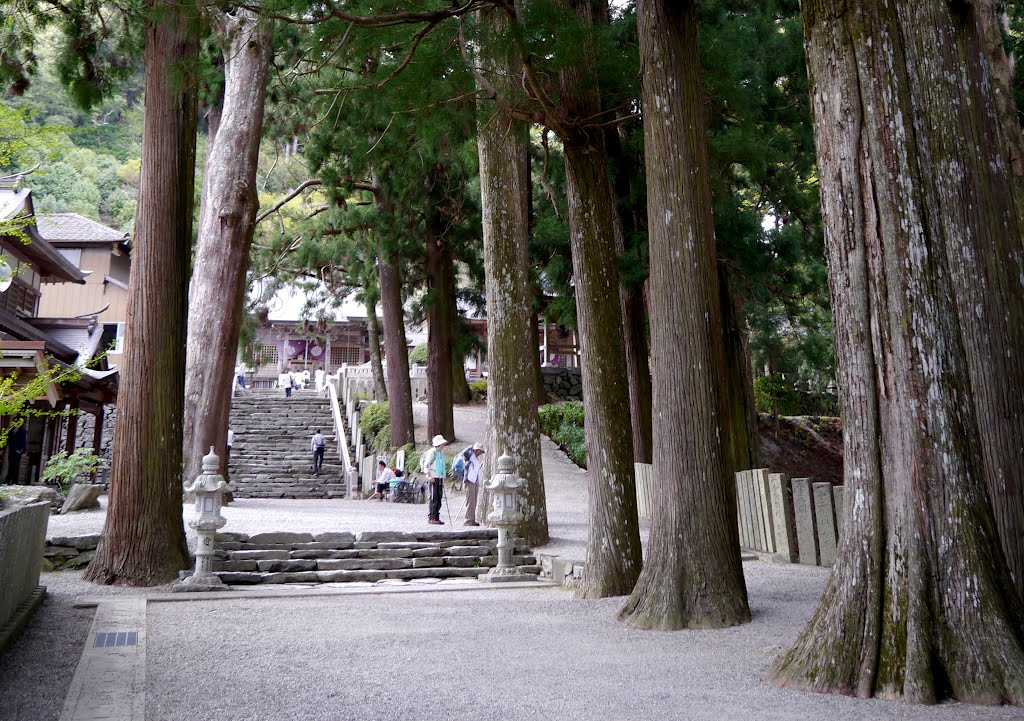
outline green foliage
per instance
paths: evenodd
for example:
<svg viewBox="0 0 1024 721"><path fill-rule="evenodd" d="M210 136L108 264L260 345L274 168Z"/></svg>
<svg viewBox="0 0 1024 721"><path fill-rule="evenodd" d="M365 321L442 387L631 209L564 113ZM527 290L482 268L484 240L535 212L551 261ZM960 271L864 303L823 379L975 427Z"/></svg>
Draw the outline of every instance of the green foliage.
<svg viewBox="0 0 1024 721"><path fill-rule="evenodd" d="M410 472L417 472L419 468L422 452L411 444L407 444L398 449L390 457L389 463L391 467L395 467L397 460L397 451L401 450L405 452L405 469Z"/></svg>
<svg viewBox="0 0 1024 721"><path fill-rule="evenodd" d="M27 381L14 372L0 378L0 417L10 418L9 422L0 432L0 448L5 447L11 431L21 427L30 416L68 416L72 411L50 411L31 407L31 403L46 395L47 389L51 384L58 385L65 382L72 382L81 377L81 370L75 367L48 366L30 377Z"/></svg>
<svg viewBox="0 0 1024 721"><path fill-rule="evenodd" d="M565 402L543 406L538 410L539 421L541 432L548 436L563 449L574 463L581 467L586 468L586 447L584 433L584 411L582 402Z"/></svg>
<svg viewBox="0 0 1024 721"><path fill-rule="evenodd" d="M479 400L485 399L487 396L487 391L488 383L486 379L481 379L470 384L469 387L474 399Z"/></svg>
<svg viewBox="0 0 1024 721"><path fill-rule="evenodd" d="M42 483L50 483L56 481L64 491L82 474L89 474L108 467L104 460L91 452L91 448L77 448L70 456L65 450L58 451L49 457L41 477Z"/></svg>
<svg viewBox="0 0 1024 721"><path fill-rule="evenodd" d="M426 366L428 361L428 354L429 348L427 343L421 343L414 347L412 351L409 354L409 363L412 365L417 365Z"/></svg>
<svg viewBox="0 0 1024 721"><path fill-rule="evenodd" d="M785 381L779 374L758 377L753 383L754 391L755 406L758 412L787 416L797 414L797 394Z"/></svg>
<svg viewBox="0 0 1024 721"><path fill-rule="evenodd" d="M385 402L373 403L365 407L362 412L359 424L363 436L375 451L384 451L390 449L391 445L389 404Z"/></svg>

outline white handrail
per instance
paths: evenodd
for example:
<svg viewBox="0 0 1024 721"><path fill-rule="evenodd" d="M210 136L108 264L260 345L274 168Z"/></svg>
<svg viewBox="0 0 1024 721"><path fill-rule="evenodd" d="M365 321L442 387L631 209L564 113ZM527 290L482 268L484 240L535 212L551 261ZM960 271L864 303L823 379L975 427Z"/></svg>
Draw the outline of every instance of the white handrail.
<svg viewBox="0 0 1024 721"><path fill-rule="evenodd" d="M349 453L347 438L345 431L336 388L333 383L327 383L328 391L334 425L336 439L338 446L338 452L343 461L345 482L348 487L351 487L351 480L352 462Z"/></svg>

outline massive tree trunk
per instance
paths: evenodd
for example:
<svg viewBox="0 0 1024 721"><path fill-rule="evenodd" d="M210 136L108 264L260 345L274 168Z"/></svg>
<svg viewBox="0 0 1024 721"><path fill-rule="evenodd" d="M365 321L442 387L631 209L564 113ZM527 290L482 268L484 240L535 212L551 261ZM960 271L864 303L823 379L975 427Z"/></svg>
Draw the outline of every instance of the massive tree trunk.
<svg viewBox="0 0 1024 721"><path fill-rule="evenodd" d="M392 446L397 447L415 443L408 355L400 281L399 257L397 253L385 253L382 249L378 254L378 271L384 329L384 337L391 436Z"/></svg>
<svg viewBox="0 0 1024 721"><path fill-rule="evenodd" d="M750 618L739 548L735 497L721 437L728 406L719 380L724 370L716 249L713 226L708 154L702 112L703 98L697 42L696 1L672 4L664 0L641 0L637 7L642 65L651 276L650 281L654 415L660 420L654 429L654 484L659 503L654 505L645 569L619 617L637 627L667 629L723 627L747 622Z"/></svg>
<svg viewBox="0 0 1024 721"><path fill-rule="evenodd" d="M490 468L494 468L498 456L508 454L516 459L515 472L526 482L521 492L523 518L517 530L517 534L533 546L548 544L549 536L536 400L535 372L536 345L532 357L528 351L531 344L531 287L528 256L529 223L528 208L530 185L528 170L528 128L485 105L479 109L478 132L488 324L488 379L486 439ZM518 66L509 56L485 55L485 70L506 83L520 72ZM486 521L487 494L480 494L478 519ZM496 31L500 30L503 18L496 12L486 16ZM485 45L485 53L495 51Z"/></svg>
<svg viewBox="0 0 1024 721"><path fill-rule="evenodd" d="M85 577L94 582L152 586L172 580L189 564L182 519L181 453L188 272L192 225L197 107L194 79L187 76L198 65L198 14L195 6L151 0L145 32L145 99L141 175L127 313L126 346L118 405L118 428L114 438L109 501L103 536Z"/></svg>
<svg viewBox="0 0 1024 721"><path fill-rule="evenodd" d="M760 450L757 432L757 414L753 393L753 378L748 334L743 313L742 302L730 287L724 264L718 262L718 272L721 318L723 331L725 368L719 382L721 391L727 400L728 411L723 424L723 445L725 454L727 475L732 476L735 472L760 467Z"/></svg>
<svg viewBox="0 0 1024 721"><path fill-rule="evenodd" d="M427 369L428 403L427 436L443 435L448 441L454 440L454 422L452 400L452 334L451 317L454 300L449 288L449 276L452 271L452 259L450 247L445 239L428 230L426 237L426 267L429 286L427 304L428 336L428 360Z"/></svg>
<svg viewBox="0 0 1024 721"><path fill-rule="evenodd" d="M970 703L1024 703L1024 614L1002 553L986 486L986 433L1021 440L1007 428L1015 419L975 413L977 398L1007 387L1005 378L979 374L989 361L978 354L998 355L1007 349L995 333L1009 328L992 315L990 294L1003 295L1012 285L998 268L1018 262L1005 238L1020 239L1021 226L1011 202L1011 165L1020 161L993 118L992 68L980 47L991 8L985 3L948 3L941 0L834 2L805 0L803 11L827 247L844 422L845 528L836 562L817 611L794 647L777 662L773 678L784 686L931 703L947 695ZM1018 281L1003 311L1016 316L1024 297ZM1021 364L1020 356L997 366L1006 369ZM978 336L994 344L980 349ZM1018 407L1021 385L1013 389Z"/></svg>
<svg viewBox="0 0 1024 721"><path fill-rule="evenodd" d="M577 592L584 599L626 594L633 588L642 564L633 462L632 430L629 415L629 385L624 354L623 329L613 223L614 202L610 190L603 132L566 124L559 128L565 155L570 234L580 340L587 454L588 498L588 551L586 569ZM559 86L566 116L574 118L594 118L602 111L592 61L559 72ZM588 0L566 0L585 23L594 23L594 8Z"/></svg>
<svg viewBox="0 0 1024 721"><path fill-rule="evenodd" d="M387 390L380 350L380 328L376 308L379 297L379 290L375 288L364 288L370 351L370 362L374 380L376 395L378 402L386 402L388 398Z"/></svg>
<svg viewBox="0 0 1024 721"><path fill-rule="evenodd" d="M222 461L222 472L226 472L226 437L246 284L246 273L259 203L255 186L259 146L261 141L267 80L272 55L271 26L260 24L255 13L240 9L233 15L221 16L224 51L225 96L214 143L208 152L199 232L190 297L186 369L184 431L185 479L192 479L202 472L202 458L213 446Z"/></svg>

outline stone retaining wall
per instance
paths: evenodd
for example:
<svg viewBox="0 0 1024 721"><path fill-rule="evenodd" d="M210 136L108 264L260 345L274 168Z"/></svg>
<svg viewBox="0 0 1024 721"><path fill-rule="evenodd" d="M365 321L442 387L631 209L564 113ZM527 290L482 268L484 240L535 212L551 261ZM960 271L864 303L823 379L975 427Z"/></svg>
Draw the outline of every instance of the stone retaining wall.
<svg viewBox="0 0 1024 721"><path fill-rule="evenodd" d="M11 633L10 625L19 623L19 616L24 615L24 606L34 598L41 598L39 581L42 564L46 530L50 511L49 504L41 503L0 511L0 648Z"/></svg>
<svg viewBox="0 0 1024 721"><path fill-rule="evenodd" d="M545 392L549 395L565 401L582 401L582 381L580 369L555 367L545 367L541 369L544 380Z"/></svg>

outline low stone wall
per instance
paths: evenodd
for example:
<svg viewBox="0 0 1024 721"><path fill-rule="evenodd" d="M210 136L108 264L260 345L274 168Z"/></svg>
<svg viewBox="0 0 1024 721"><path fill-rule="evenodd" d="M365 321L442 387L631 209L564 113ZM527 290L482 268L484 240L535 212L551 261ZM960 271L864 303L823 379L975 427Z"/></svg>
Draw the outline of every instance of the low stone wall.
<svg viewBox="0 0 1024 721"><path fill-rule="evenodd" d="M544 381L545 391L548 395L566 401L582 401L582 384L581 371L577 369L554 367L546 367L541 369Z"/></svg>
<svg viewBox="0 0 1024 721"><path fill-rule="evenodd" d="M29 610L41 599L43 590L39 585L46 531L50 510L49 504L41 503L0 511L0 649L27 617Z"/></svg>
<svg viewBox="0 0 1024 721"><path fill-rule="evenodd" d="M79 569L87 565L93 558L100 539L100 534L69 537L55 537L47 540L42 554L45 559L44 570L50 571L66 569Z"/></svg>
<svg viewBox="0 0 1024 721"><path fill-rule="evenodd" d="M585 566L585 561L566 558L556 555L550 554L536 553L536 558L541 568L540 579L549 580L567 589L573 589L577 588L583 574Z"/></svg>

